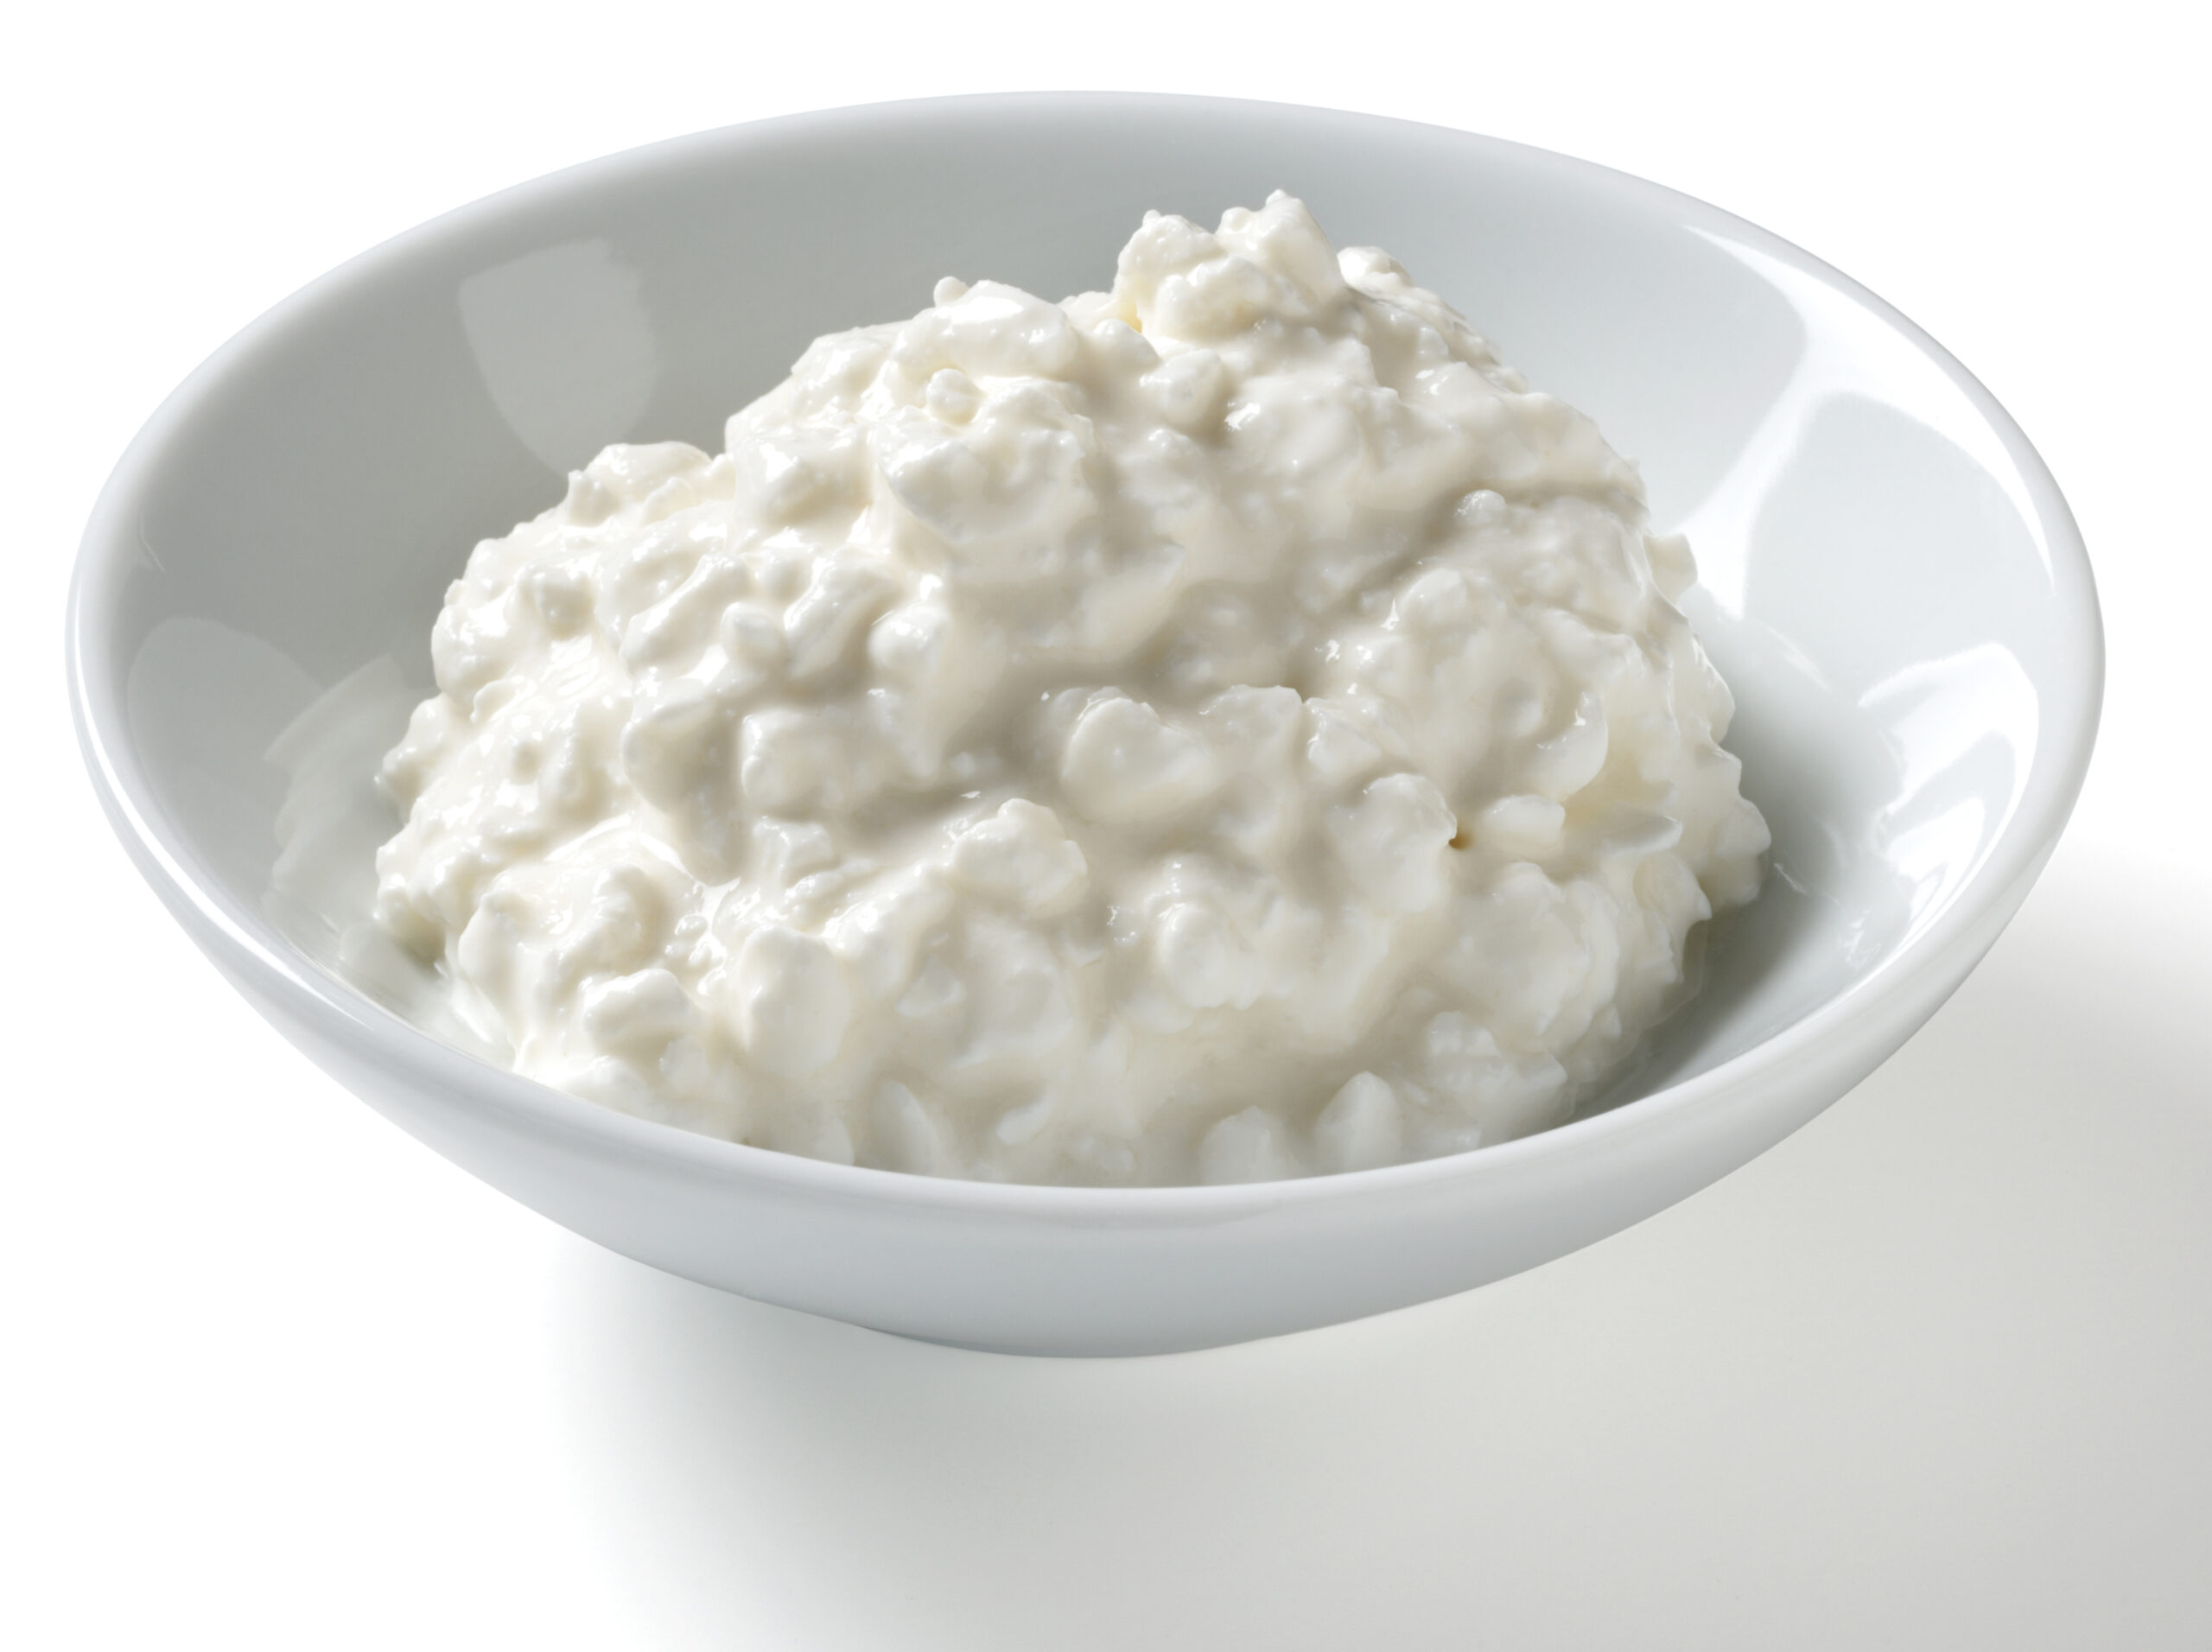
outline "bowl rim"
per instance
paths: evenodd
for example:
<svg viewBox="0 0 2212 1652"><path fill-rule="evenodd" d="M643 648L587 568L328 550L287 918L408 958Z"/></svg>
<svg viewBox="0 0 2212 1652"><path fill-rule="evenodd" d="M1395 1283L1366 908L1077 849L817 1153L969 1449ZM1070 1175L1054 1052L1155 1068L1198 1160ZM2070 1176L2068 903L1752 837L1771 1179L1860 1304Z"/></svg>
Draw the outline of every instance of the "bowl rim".
<svg viewBox="0 0 2212 1652"><path fill-rule="evenodd" d="M66 615L65 663L73 725L97 796L128 853L172 913L234 981L369 1065L393 1070L418 1090L467 1097L520 1130L560 1136L618 1160L647 1160L741 1187L949 1214L1052 1219L1089 1226L1220 1223L1283 1209L1500 1175L1616 1142L1759 1088L1885 1007L1943 995L1946 963L1958 947L1994 939L1975 932L2037 874L2066 823L2086 774L2101 710L2105 645L2094 577L2079 528L2045 463L1998 400L1943 347L1885 300L1790 242L1696 198L1592 162L1439 124L1292 104L1166 93L1011 92L869 104L782 116L665 139L554 171L448 211L358 254L283 300L226 340L162 401L124 451L94 504L73 569ZM416 258L502 217L524 215L561 197L703 161L981 115L1042 119L1149 108L1239 118L1267 116L1351 126L1460 146L1515 168L1573 178L1624 203L1662 209L1675 224L1764 253L1827 287L1897 334L1966 397L2016 468L2061 618L2056 657L2073 679L2056 681L2027 779L1998 836L1941 910L1872 969L1796 1021L1725 1062L1618 1106L1494 1147L1380 1168L1258 1183L1109 1188L988 1182L835 1164L715 1138L589 1102L449 1047L323 970L200 868L191 842L162 810L131 738L111 629L119 576L134 560L154 560L138 526L138 500L170 447L241 368Z"/></svg>

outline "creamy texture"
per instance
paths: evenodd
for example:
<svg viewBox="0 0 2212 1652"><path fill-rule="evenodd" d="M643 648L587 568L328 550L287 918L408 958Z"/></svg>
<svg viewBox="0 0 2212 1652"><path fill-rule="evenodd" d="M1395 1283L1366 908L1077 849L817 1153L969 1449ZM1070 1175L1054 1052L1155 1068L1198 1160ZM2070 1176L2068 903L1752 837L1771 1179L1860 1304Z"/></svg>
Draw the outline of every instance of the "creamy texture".
<svg viewBox="0 0 2212 1652"><path fill-rule="evenodd" d="M1254 1179L1375 1166L1502 1141L1562 1120L1681 996L1692 926L1755 893L1768 832L1720 746L1732 703L1674 603L1694 575L1687 546L1648 534L1641 481L1580 413L1526 385L1455 313L1378 251L1334 251L1301 204L1281 194L1207 231L1151 214L1122 254L1112 289L1050 304L1006 285L947 280L918 317L818 340L784 384L732 418L721 458L678 444L608 448L543 516L476 549L435 628L436 683L382 773L407 823L378 855L378 922L449 979L523 1071L582 1096L711 1134L836 1160L983 1179L1114 1184Z"/></svg>

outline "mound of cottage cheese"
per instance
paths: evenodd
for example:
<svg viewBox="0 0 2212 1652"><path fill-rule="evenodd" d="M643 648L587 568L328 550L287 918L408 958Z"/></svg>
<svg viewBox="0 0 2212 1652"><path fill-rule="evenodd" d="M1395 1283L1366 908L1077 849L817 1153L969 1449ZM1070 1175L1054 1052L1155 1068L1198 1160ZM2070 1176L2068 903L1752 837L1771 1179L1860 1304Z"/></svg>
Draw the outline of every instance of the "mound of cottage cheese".
<svg viewBox="0 0 2212 1652"><path fill-rule="evenodd" d="M782 384L730 419L722 457L677 444L609 448L537 519L475 549L434 631L437 687L382 769L406 824L378 854L378 922L449 980L524 1072L586 1098L716 1135L833 1160L987 1179L1109 1184L1244 1181L1377 1166L1503 1141L1560 1121L1681 996L1692 926L1755 893L1769 834L1721 747L1732 702L1674 603L1694 575L1686 545L1649 535L1641 481L1583 416L1507 369L1459 315L1377 250L1335 251L1301 203L1280 194L1214 231L1152 213L1121 254L1112 289L1052 304L997 283L946 280L916 318L820 339Z"/></svg>

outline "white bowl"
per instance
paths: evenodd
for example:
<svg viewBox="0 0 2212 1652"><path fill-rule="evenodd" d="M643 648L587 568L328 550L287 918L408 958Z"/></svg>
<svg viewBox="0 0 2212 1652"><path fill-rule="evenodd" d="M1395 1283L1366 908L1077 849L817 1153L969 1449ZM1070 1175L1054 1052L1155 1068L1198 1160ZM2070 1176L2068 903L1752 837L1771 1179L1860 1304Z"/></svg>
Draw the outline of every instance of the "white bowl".
<svg viewBox="0 0 2212 1652"><path fill-rule="evenodd" d="M200 946L281 1031L375 1108L475 1174L583 1235L661 1268L747 1295L912 1336L1011 1350L1121 1354L1198 1347L1328 1324L1463 1290L1547 1261L1636 1223L1743 1164L1827 1107L1890 1053L1955 989L2017 908L2055 843L2086 770L2101 698L2101 636L2085 550L2052 479L2011 419L1948 355L1880 301L1804 253L1710 206L1592 165L1451 130L1290 107L1105 94L1005 97L862 108L766 123L658 145L534 182L449 215L359 257L263 317L201 367L157 412L117 467L86 533L68 615L72 686L82 745L104 804L137 862ZM1609 1106L1541 1135L1445 1160L1293 1183L1127 1191L992 1185L836 1166L692 1135L575 1100L452 1050L340 983L264 918L283 778L264 758L272 735L322 688L385 653L427 683L429 621L470 546L557 499L563 473L609 440L682 437L715 450L724 416L778 379L814 334L920 308L939 275L1005 278L1052 297L1107 283L1116 248L1147 207L1211 220L1279 187L1303 195L1338 243L1384 245L1469 315L1535 383L1581 406L1647 476L1659 525L1688 531L1703 571L1692 615L1741 703L1731 743L1775 832L1774 869L1762 899L1714 937L1708 984Z"/></svg>

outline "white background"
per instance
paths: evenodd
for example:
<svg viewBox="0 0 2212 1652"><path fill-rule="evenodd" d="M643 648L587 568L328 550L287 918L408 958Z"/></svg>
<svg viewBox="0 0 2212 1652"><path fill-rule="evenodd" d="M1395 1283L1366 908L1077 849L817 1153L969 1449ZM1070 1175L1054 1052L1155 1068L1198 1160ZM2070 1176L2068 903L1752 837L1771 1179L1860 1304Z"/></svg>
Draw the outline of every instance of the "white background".
<svg viewBox="0 0 2212 1652"><path fill-rule="evenodd" d="M9 25L0 210L6 607L0 1283L0 1642L22 1647L798 1648L2202 1647L2212 1639L2212 795L2208 769L2208 171L2212 140L2193 8L1839 5L1116 4L478 5L387 0L372 8L47 9ZM1715 201L1811 248L1902 307L1976 370L2039 445L2081 518L2104 596L2112 664L2101 747L2072 831L2021 918L1953 1003L1893 1062L1812 1127L1723 1184L1605 1245L1471 1295L1338 1330L1201 1356L1104 1364L1017 1361L931 1349L717 1296L601 1253L462 1177L340 1092L233 998L156 907L98 816L67 725L59 639L68 560L104 473L162 395L230 334L331 264L432 214L549 169L662 137L784 111L894 97L1037 86L1170 89L1331 105L1478 129L1606 162Z"/></svg>

